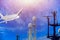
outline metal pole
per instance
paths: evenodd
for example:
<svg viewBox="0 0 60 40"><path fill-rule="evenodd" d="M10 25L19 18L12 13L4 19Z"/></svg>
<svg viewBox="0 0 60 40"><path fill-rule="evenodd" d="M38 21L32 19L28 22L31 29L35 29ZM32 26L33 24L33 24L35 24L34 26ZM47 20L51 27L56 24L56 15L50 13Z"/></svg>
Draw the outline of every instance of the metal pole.
<svg viewBox="0 0 60 40"><path fill-rule="evenodd" d="M54 21L54 22L55 25L56 16L55 10L53 13ZM56 28L55 30L56 26L54 25L54 26L53 30L54 28L54 34L53 32L54 36L55 38L56 32Z"/></svg>
<svg viewBox="0 0 60 40"><path fill-rule="evenodd" d="M49 18L47 16L48 22L48 39L49 37Z"/></svg>

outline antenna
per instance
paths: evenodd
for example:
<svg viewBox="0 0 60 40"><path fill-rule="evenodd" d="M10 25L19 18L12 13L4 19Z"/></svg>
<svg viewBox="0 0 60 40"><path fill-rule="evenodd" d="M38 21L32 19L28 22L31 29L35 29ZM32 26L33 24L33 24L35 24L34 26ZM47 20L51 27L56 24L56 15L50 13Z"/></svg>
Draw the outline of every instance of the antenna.
<svg viewBox="0 0 60 40"><path fill-rule="evenodd" d="M52 17L50 16L42 16L47 18L48 26L48 34L47 38L49 38L49 26L50 22L49 21L49 17Z"/></svg>
<svg viewBox="0 0 60 40"><path fill-rule="evenodd" d="M54 11L52 12L53 16L53 24L49 23L49 16L47 16L48 22L48 37L46 37L52 40L59 40L60 39L60 35L59 37L56 33L56 27L59 26L60 26L60 24L56 23L56 12ZM49 26L52 26L53 28L53 35L50 36L49 33ZM45 15L45 17L46 17L46 16Z"/></svg>

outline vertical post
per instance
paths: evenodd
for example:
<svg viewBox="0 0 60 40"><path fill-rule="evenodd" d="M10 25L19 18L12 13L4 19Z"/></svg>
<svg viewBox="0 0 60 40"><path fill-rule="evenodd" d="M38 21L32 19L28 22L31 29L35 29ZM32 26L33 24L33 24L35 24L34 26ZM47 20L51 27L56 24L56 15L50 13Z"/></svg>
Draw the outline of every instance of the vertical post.
<svg viewBox="0 0 60 40"><path fill-rule="evenodd" d="M48 26L48 34L47 38L49 38L49 28L50 22L49 21L49 17L52 17L50 16L43 16L47 18Z"/></svg>
<svg viewBox="0 0 60 40"><path fill-rule="evenodd" d="M47 16L48 22L48 39L49 37L49 18Z"/></svg>
<svg viewBox="0 0 60 40"><path fill-rule="evenodd" d="M53 14L54 20L54 24L55 24L56 16L56 12L54 10ZM56 26L54 25L54 33L53 33L55 37L56 32L56 28L55 30Z"/></svg>

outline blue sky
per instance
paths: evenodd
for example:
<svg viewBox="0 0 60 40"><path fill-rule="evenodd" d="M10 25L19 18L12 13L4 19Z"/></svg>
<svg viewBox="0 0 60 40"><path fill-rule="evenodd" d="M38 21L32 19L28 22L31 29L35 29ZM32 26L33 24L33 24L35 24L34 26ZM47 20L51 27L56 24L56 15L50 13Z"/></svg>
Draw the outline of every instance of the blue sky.
<svg viewBox="0 0 60 40"><path fill-rule="evenodd" d="M36 32L36 34L37 40L41 40L39 39L43 40L46 39L44 40L49 40L46 38L47 34L47 22L46 18L42 17L47 15L52 16L51 12L55 10L56 12L57 10L57 15L58 23L60 23L60 18L59 20L60 16L60 0L48 0L44 1L46 0L40 1L42 0L37 0L36 4L28 4L30 5L24 4L23 5L22 0L0 0L0 13L2 13L4 15L10 15L18 12L19 10L19 9L23 8L22 14L21 14L20 18L12 21L9 21L7 24L5 23L0 24L0 28L1 40L15 40L16 38L16 34L19 34L20 35L20 39L23 40L27 40L28 36L28 23L32 22L32 17L35 16L37 17L37 21L36 26L37 24L36 29L37 34ZM54 32L51 30L52 27L50 27L50 32L50 33ZM50 20L50 23L53 23L53 20ZM60 27L56 28L59 29L59 28ZM51 17L51 19L52 19L52 18Z"/></svg>

